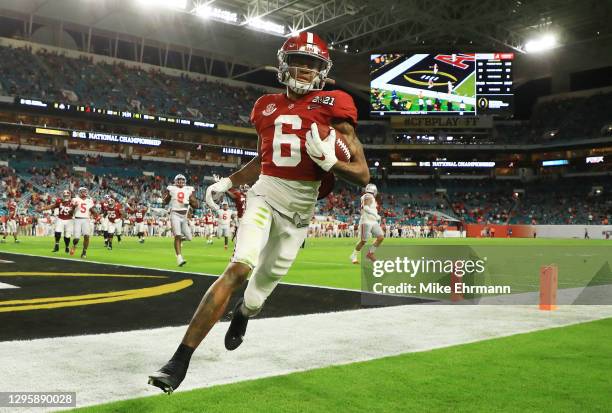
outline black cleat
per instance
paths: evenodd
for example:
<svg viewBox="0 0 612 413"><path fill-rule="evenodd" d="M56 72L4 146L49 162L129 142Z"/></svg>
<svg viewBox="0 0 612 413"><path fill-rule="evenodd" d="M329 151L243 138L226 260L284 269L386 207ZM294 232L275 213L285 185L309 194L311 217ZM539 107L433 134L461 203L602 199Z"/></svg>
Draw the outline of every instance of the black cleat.
<svg viewBox="0 0 612 413"><path fill-rule="evenodd" d="M80 256L80 258L85 259L87 258L86 254L87 253L83 252L82 253Z"/></svg>
<svg viewBox="0 0 612 413"><path fill-rule="evenodd" d="M51 252L58 252L59 250L59 246L57 245L55 245L53 251Z"/></svg>
<svg viewBox="0 0 612 413"><path fill-rule="evenodd" d="M66 247L65 249L65 253L69 253L70 251L69 247Z"/></svg>
<svg viewBox="0 0 612 413"><path fill-rule="evenodd" d="M240 308L244 300L241 298L236 304L233 310L232 314L232 318L227 332L225 336L225 345L226 349L231 351L236 349L242 344L246 331L249 318L241 313Z"/></svg>
<svg viewBox="0 0 612 413"><path fill-rule="evenodd" d="M179 360L170 360L158 371L149 376L148 384L152 385L159 388L166 393L170 394L180 386L185 377L189 364Z"/></svg>

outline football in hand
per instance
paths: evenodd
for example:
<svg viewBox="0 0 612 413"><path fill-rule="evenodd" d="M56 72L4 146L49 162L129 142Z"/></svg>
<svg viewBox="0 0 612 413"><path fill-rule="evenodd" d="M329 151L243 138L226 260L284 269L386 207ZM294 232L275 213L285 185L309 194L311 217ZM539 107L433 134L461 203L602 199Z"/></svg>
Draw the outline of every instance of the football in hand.
<svg viewBox="0 0 612 413"><path fill-rule="evenodd" d="M346 139L342 133L336 129L335 131L336 135L336 141L335 150L336 156L339 161L349 162L351 158L351 154ZM330 132L332 128L326 125L318 125L319 134L320 138L324 141L328 137Z"/></svg>

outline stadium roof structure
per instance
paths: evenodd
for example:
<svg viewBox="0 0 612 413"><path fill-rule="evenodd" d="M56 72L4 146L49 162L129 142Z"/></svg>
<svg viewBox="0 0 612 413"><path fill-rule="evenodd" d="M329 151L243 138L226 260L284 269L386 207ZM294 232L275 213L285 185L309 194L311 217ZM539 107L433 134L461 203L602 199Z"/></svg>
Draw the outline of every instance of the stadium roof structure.
<svg viewBox="0 0 612 413"><path fill-rule="evenodd" d="M87 51L93 35L122 39L161 49L184 49L190 53L198 53L210 59L222 61L227 65L227 77L242 76L274 62L276 51L284 38L295 32L310 30L317 32L332 45L337 69L345 65L348 71L356 62L354 55L375 52L430 50L511 51L522 53L525 41L535 34L552 31L560 35L562 44L581 42L600 36L610 36L612 29L608 22L612 16L608 2L595 0L512 0L508 1L490 0L179 0L0 0L0 15L23 21L23 37L30 38L37 27L44 25L81 33L78 48ZM233 73L234 65L242 67L237 73Z"/></svg>

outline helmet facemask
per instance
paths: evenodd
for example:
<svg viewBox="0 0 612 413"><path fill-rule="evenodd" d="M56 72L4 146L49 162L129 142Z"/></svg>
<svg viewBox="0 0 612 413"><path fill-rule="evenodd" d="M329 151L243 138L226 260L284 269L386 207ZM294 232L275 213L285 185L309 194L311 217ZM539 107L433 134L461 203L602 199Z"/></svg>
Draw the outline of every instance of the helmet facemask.
<svg viewBox="0 0 612 413"><path fill-rule="evenodd" d="M184 175L180 174L179 174L175 176L174 180L174 184L180 188L184 187L186 184L186 179Z"/></svg>
<svg viewBox="0 0 612 413"><path fill-rule="evenodd" d="M319 56L313 53L296 51L294 52L287 52L279 50L278 55L279 67L278 78L280 83L286 85L296 94L305 94L314 91L322 90L324 88L326 79L332 64L330 60L326 60ZM304 80L299 78L304 76Z"/></svg>

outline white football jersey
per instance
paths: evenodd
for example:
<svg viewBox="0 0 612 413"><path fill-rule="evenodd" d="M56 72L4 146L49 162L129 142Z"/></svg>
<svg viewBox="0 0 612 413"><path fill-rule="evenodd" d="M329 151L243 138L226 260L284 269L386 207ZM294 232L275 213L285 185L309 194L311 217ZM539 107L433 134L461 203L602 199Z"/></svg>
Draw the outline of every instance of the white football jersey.
<svg viewBox="0 0 612 413"><path fill-rule="evenodd" d="M374 223L377 222L377 219L369 213L364 210L363 208L365 205L365 201L369 199L371 199L369 206L374 208L374 210L377 210L377 203L375 198L372 194L368 193L365 193L361 198L360 204L361 206L361 217L360 221L363 222L370 222Z"/></svg>
<svg viewBox="0 0 612 413"><path fill-rule="evenodd" d="M174 185L169 185L167 188L171 196L170 205L171 210L176 211L185 211L189 209L189 199L192 194L196 190L191 186L184 186L180 188Z"/></svg>
<svg viewBox="0 0 612 413"><path fill-rule="evenodd" d="M230 226L231 218L233 213L234 212L228 209L228 210L219 209L218 212L218 222L219 226Z"/></svg>
<svg viewBox="0 0 612 413"><path fill-rule="evenodd" d="M87 197L88 198L83 199L79 197L72 198L72 202L76 207L74 211L74 218L91 218L90 209L94 207L94 202L91 198Z"/></svg>

